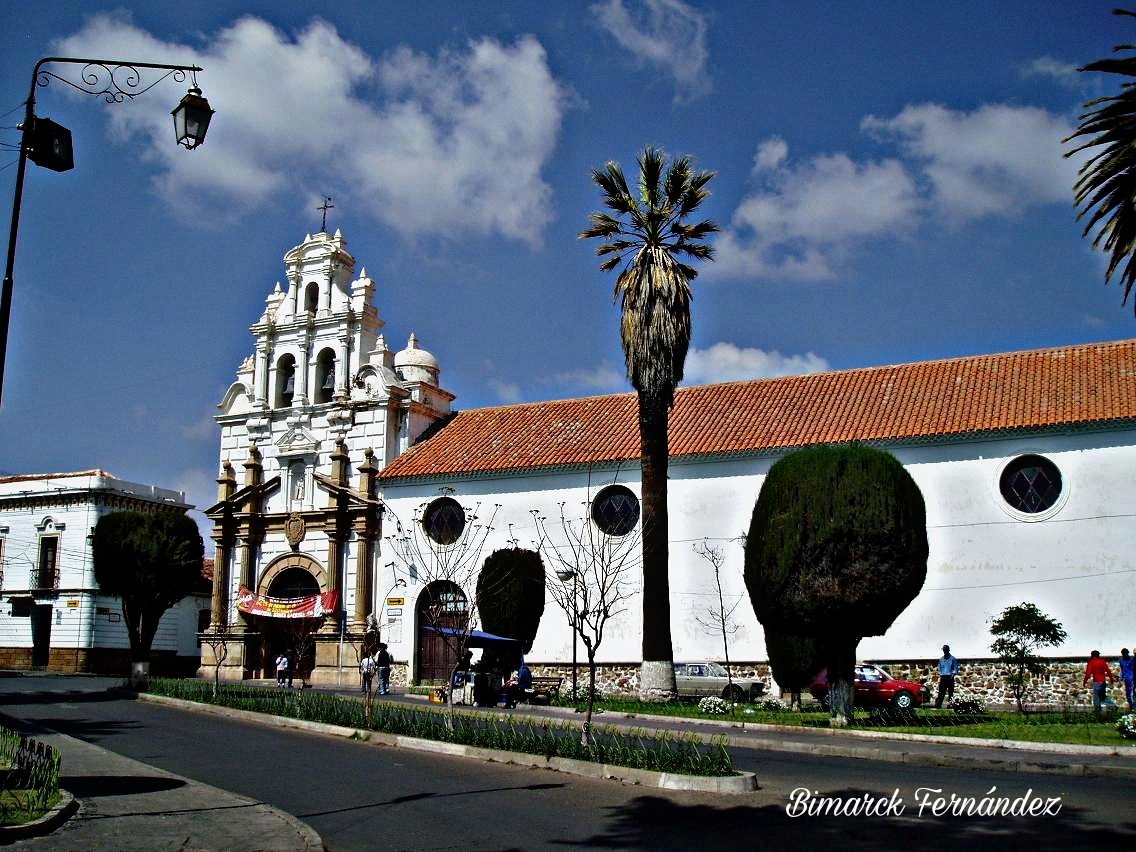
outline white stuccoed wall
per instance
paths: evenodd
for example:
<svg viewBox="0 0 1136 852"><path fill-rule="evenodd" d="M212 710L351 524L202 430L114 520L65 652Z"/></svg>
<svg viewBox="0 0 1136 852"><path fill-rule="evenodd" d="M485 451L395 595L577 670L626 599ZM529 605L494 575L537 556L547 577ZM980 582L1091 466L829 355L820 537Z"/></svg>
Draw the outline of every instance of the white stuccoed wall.
<svg viewBox="0 0 1136 852"><path fill-rule="evenodd" d="M930 552L924 589L883 637L865 637L857 653L864 659L934 658L945 641L959 658L991 657L989 622L1006 607L1029 600L1063 624L1070 637L1063 648L1050 651L1057 656L1087 655L1093 647L1115 654L1123 644L1132 648L1131 605L1136 574L1136 430L1091 432L890 447L919 485L926 501ZM742 578L744 553L736 538L745 534L770 458L671 461L669 494L672 627L675 659L721 658L721 637L707 632L694 619L717 604L711 565L693 552L692 545L704 539L723 548L727 558L722 573L727 599L745 598L734 614L740 630L731 638L730 658L740 661L765 660L764 634L753 613ZM383 483L383 501L405 524L419 506L437 497L445 485L464 506L502 504L483 556L508 545L510 533L526 548L535 537L530 510L537 507L551 518L561 500L577 508L589 495L587 471L422 483ZM1025 452L1051 458L1063 475L1063 493L1056 509L1038 516L1024 516L1007 507L997 485L1004 464ZM640 659L640 604L637 597L606 634L599 653L600 662L625 662ZM562 662L571 659L571 635L564 616L549 599L530 659ZM394 592L407 598L402 620L386 630L400 660L414 661L414 602L424 586L413 583ZM591 471L591 495L615 480L640 493L638 464L619 470ZM395 582L391 567L381 567L379 595ZM388 542L383 542L379 565L397 560Z"/></svg>

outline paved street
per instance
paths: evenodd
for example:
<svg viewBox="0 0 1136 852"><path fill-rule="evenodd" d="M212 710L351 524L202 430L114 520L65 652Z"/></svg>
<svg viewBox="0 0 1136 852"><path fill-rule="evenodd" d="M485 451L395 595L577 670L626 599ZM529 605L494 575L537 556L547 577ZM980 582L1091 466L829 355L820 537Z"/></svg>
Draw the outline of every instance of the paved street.
<svg viewBox="0 0 1136 852"><path fill-rule="evenodd" d="M761 790L737 797L650 790L546 771L447 757L247 723L91 693L53 691L50 679L41 679L41 690L0 695L0 711L157 767L270 804L300 818L318 832L329 849L551 849L600 847L617 849L742 848L770 844L833 844L842 849L933 849L964 843L973 849L1028 849L1132 848L1136 841L1136 819L1131 804L1136 787L1132 781L888 764L865 760L734 748L737 764L758 774ZM1028 795L1057 813L1032 817L932 816L934 793L919 814L919 788L937 788L948 801L950 795L1015 799ZM803 789L849 802L868 796L875 810L889 810L886 816L789 815L786 808L794 800L806 812L810 804L793 791ZM899 816L896 797L904 802Z"/></svg>

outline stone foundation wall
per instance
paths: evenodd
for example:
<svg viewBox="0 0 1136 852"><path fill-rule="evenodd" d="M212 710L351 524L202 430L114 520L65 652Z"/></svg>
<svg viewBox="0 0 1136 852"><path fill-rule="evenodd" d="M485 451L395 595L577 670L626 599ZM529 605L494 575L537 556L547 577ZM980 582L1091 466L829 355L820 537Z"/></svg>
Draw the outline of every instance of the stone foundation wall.
<svg viewBox="0 0 1136 852"><path fill-rule="evenodd" d="M596 664L596 687L603 695L621 695L633 697L638 695L639 683L639 662L628 662L624 663ZM572 686L572 666L568 665L527 661L530 669L534 677L563 677L562 689L566 693ZM763 680L769 686L771 679L768 665L763 663L731 663L731 670L734 676L740 678L757 678ZM590 674L587 664L580 664L577 668L577 677L579 686L582 690L588 686Z"/></svg>
<svg viewBox="0 0 1136 852"><path fill-rule="evenodd" d="M1092 706L1091 688L1082 684L1086 659L1050 659L1045 674L1032 679L1024 702L1029 709L1086 709ZM1014 696L1005 683L1006 668L997 660L960 660L960 673L956 680L956 694L979 698L994 708L1015 706ZM638 695L639 663L634 663L597 664L596 677L597 688L606 695ZM886 669L895 677L919 682L925 681L935 696L938 679L938 659L930 660L870 661ZM759 679L767 683L767 694L771 693L773 682L768 664L763 662L730 662L734 677ZM571 689L572 666L528 661L534 677L558 676L563 678L563 690ZM1119 682L1110 688L1110 696L1123 709L1127 709L1123 687ZM588 666L578 665L577 676L581 688L588 686ZM1116 674L1115 660L1109 660L1110 666Z"/></svg>
<svg viewBox="0 0 1136 852"><path fill-rule="evenodd" d="M50 648L46 671L65 673L84 673L128 677L131 669L131 654L129 649L85 649ZM199 667L199 657L181 657L171 650L152 652L150 674L159 677L194 677ZM32 671L32 648L0 648L0 669L19 671Z"/></svg>
<svg viewBox="0 0 1136 852"><path fill-rule="evenodd" d="M1048 709L1083 709L1092 707L1092 689L1082 684L1087 659L1055 659L1046 659L1047 669L1044 674L1032 678L1024 699L1027 708ZM956 679L956 695L980 698L992 707L1015 706L1015 699L1005 680L1008 669L997 660L988 659L970 660L960 659L960 672ZM938 659L910 661L872 661L889 671L894 677L927 682L934 696L937 691L938 675ZM1127 709L1123 686L1118 682L1110 687L1109 696L1123 709ZM1118 670L1114 659L1108 663L1116 676Z"/></svg>

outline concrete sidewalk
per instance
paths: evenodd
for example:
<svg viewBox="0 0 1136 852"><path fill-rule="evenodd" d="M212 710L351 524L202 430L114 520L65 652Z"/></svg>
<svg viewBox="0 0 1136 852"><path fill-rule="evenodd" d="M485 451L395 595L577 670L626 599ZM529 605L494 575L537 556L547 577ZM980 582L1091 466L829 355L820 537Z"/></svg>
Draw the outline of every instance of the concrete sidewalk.
<svg viewBox="0 0 1136 852"><path fill-rule="evenodd" d="M157 769L63 734L29 729L10 718L6 723L63 752L61 786L79 801L78 812L48 835L16 841L12 847L48 850L77 850L112 849L118 852L159 852L163 850L323 850L321 837L302 821L271 806Z"/></svg>

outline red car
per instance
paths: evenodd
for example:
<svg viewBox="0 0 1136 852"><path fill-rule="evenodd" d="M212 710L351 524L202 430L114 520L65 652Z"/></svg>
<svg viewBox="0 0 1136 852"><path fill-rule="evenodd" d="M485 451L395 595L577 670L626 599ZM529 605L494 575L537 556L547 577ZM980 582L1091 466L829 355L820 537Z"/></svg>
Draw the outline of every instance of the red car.
<svg viewBox="0 0 1136 852"><path fill-rule="evenodd" d="M925 705L930 701L930 691L926 684L894 678L882 668L869 664L857 664L855 668L855 707L891 707L902 711ZM814 679L810 687L810 692L827 711L829 707L827 669L823 669Z"/></svg>

